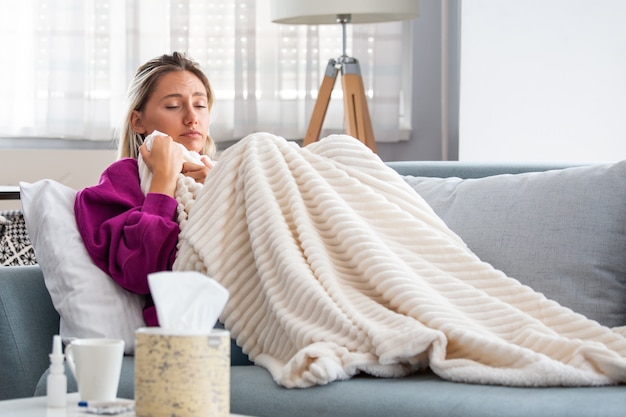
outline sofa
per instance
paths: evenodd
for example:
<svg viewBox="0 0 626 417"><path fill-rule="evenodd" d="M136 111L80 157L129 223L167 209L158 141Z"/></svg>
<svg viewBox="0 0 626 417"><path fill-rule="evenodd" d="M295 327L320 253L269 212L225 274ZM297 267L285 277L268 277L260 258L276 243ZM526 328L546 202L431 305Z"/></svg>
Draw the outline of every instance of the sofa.
<svg viewBox="0 0 626 417"><path fill-rule="evenodd" d="M626 325L626 175L626 163L573 165L567 164L487 164L452 162L389 162L389 166L397 171L432 206L435 211L482 259L550 298L609 327ZM360 374L351 379L305 389L288 389L278 386L264 368L252 364L234 342L231 351L231 412L257 416L430 416L622 416L626 411L626 386L525 388L457 383L444 380L427 370L407 377L383 379ZM59 333L59 319L39 265L0 267L0 399L45 395L45 380L53 335ZM124 398L134 398L134 357L128 354L124 359L118 395ZM68 371L68 390L76 392L76 384Z"/></svg>

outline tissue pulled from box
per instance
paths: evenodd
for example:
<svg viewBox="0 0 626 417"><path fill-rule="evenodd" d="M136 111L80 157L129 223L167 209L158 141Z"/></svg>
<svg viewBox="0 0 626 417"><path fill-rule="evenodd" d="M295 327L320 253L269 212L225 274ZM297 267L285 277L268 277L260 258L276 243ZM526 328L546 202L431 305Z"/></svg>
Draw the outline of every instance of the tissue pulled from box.
<svg viewBox="0 0 626 417"><path fill-rule="evenodd" d="M206 160L208 164L212 167L215 163L210 158L205 155L202 155L195 151L190 151L185 148L182 144L178 143L178 147L179 146L183 152L183 160L187 162L191 162L199 165L203 165L203 160ZM146 145L147 150L151 151L153 142L155 136L168 136L168 135L157 130L155 130L146 137L144 141Z"/></svg>
<svg viewBox="0 0 626 417"><path fill-rule="evenodd" d="M215 325L229 297L229 293L223 286L213 279L203 274L193 271L166 271L149 274L148 281L160 326L164 330L176 334L202 334L210 332Z"/></svg>

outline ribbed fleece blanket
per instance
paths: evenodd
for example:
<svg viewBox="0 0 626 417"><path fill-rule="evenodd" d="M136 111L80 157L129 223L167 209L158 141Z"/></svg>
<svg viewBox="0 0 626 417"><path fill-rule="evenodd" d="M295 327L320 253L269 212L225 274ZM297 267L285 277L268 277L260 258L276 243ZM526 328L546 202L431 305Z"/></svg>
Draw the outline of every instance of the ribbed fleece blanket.
<svg viewBox="0 0 626 417"><path fill-rule="evenodd" d="M181 232L175 270L198 270L216 279L230 291L230 299L220 318L252 360L268 369L277 383L287 387L306 387L351 377L360 372L382 377L398 377L428 367L444 379L463 382L522 386L597 385L626 382L626 338L622 329L608 329L548 299L477 258L404 180L357 140L337 134L303 148L265 132L248 136L224 152L202 186L181 178L178 193Z"/></svg>

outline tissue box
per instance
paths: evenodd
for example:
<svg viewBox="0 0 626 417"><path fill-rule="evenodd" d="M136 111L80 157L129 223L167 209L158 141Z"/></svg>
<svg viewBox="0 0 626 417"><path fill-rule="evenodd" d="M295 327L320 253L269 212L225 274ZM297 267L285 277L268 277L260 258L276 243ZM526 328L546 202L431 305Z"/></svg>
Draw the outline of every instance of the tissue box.
<svg viewBox="0 0 626 417"><path fill-rule="evenodd" d="M204 416L225 417L230 416L230 333L225 330L215 329L206 334L170 334L159 327L137 329L136 335L135 359L135 416L140 417L169 417L173 416L188 417Z"/></svg>

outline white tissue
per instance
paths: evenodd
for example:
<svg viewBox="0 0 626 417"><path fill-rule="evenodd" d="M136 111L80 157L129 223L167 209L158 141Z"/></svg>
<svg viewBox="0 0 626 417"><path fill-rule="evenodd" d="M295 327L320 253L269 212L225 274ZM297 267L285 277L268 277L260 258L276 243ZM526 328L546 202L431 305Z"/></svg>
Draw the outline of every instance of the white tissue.
<svg viewBox="0 0 626 417"><path fill-rule="evenodd" d="M149 191L152 179L152 173L145 163L143 161L141 154L139 154L138 159L141 190L146 195ZM200 165L204 165L202 161L206 161L210 167L214 167L215 162L205 155L201 155L197 152L187 150L182 144L178 143L176 144L183 150L183 160L186 162L191 162ZM156 130L155 130L145 138L144 142L148 151L151 151L155 135L156 136L169 136L166 134Z"/></svg>
<svg viewBox="0 0 626 417"><path fill-rule="evenodd" d="M196 152L187 150L182 144L178 143L177 144L183 151L183 160L187 162L191 162L195 163L199 165L203 165L202 158L203 160L203 156ZM152 151L151 150L153 142L155 136L168 136L168 135L157 130L155 130L145 138L144 142L148 151ZM211 161L208 157L204 156L206 158L211 162Z"/></svg>
<svg viewBox="0 0 626 417"><path fill-rule="evenodd" d="M229 297L228 291L215 280L201 273L192 271L178 272L174 270L149 274L148 279L149 285L156 309L160 327L169 334L205 334L210 332L215 325Z"/></svg>

